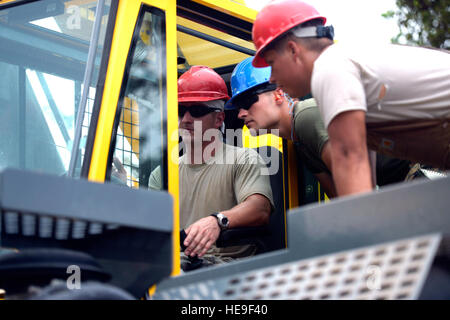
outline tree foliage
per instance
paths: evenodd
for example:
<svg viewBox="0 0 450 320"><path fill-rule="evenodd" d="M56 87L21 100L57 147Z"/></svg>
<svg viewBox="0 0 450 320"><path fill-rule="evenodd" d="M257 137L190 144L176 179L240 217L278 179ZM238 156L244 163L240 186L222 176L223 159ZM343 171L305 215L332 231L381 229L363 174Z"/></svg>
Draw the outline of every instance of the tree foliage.
<svg viewBox="0 0 450 320"><path fill-rule="evenodd" d="M400 30L398 35L391 40L395 43L400 42L400 39L404 38L408 44L415 44L423 46L432 46L437 48L450 49L450 34L449 30L450 12L450 0L395 0L398 7L397 12L389 11L382 15L386 18L392 18L397 17L398 21L398 25Z"/></svg>

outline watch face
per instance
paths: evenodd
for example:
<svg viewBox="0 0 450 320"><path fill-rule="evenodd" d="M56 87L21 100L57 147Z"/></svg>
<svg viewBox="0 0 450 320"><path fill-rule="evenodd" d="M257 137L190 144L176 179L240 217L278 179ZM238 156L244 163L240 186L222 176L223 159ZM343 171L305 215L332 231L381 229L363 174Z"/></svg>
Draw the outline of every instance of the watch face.
<svg viewBox="0 0 450 320"><path fill-rule="evenodd" d="M217 217L219 218L218 221L219 219L219 224L223 227L227 227L229 222L227 217L222 214L218 214Z"/></svg>

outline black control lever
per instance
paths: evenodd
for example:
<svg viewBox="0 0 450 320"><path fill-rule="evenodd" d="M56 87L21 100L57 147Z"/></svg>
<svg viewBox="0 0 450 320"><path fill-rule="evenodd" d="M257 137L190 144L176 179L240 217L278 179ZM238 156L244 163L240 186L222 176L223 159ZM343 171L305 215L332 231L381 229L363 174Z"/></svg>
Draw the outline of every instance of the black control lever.
<svg viewBox="0 0 450 320"><path fill-rule="evenodd" d="M202 267L203 263L203 259L198 258L198 256L190 257L192 256L187 256L189 260L189 264L184 265L184 267L182 264L182 268L185 272L186 271L194 270L199 268ZM180 241L181 251L184 252L186 248L184 244L185 238L186 240L187 235L184 229L183 228L180 232Z"/></svg>
<svg viewBox="0 0 450 320"><path fill-rule="evenodd" d="M184 229L183 228L180 232L180 242L181 250L183 253L186 248L186 246L184 244L185 238L186 240L187 235Z"/></svg>

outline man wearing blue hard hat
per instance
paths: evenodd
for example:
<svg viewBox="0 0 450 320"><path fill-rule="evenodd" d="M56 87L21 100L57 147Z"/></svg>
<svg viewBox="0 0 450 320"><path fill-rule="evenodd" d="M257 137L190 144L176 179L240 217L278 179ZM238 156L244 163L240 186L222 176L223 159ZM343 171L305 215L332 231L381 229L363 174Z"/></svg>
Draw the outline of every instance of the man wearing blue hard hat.
<svg viewBox="0 0 450 320"><path fill-rule="evenodd" d="M295 102L279 88L274 84L270 83L271 67L257 68L252 66L253 57L249 57L238 64L231 75L231 81L232 98L225 104L225 109L239 109L238 117L243 120L245 124L253 134L257 134L263 129L271 133L294 142L300 159L310 172L314 174L329 197L333 197L337 195L331 172L331 150L328 135L315 100L311 98ZM372 175L377 178L378 186L396 182L403 181L409 170L410 162L378 155L373 169L377 173Z"/></svg>
<svg viewBox="0 0 450 320"><path fill-rule="evenodd" d="M264 68L256 68L252 66L253 57L249 57L236 66L231 76L232 98L225 104L225 109L239 109L238 117L243 120L246 126L252 131L258 133L259 130L264 129L283 138L294 141L297 148L299 157L306 166L317 178L329 197L334 197L336 194L331 174L331 158L327 132L324 127L320 114L314 99L309 99L295 102L288 97L281 89L277 89L276 85L269 83L271 71L270 67Z"/></svg>

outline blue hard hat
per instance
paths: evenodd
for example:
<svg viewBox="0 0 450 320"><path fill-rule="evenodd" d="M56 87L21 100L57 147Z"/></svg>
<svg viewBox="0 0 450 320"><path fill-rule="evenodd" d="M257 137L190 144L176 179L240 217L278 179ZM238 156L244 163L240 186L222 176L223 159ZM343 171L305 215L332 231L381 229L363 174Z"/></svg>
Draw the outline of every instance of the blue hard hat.
<svg viewBox="0 0 450 320"><path fill-rule="evenodd" d="M232 73L230 81L231 83L232 98L225 104L225 109L235 109L239 107L234 105L233 106L233 101L240 95L245 92L253 88L269 83L269 80L271 72L271 67L259 68L253 67L252 63L253 57L249 57L239 63L235 68Z"/></svg>

